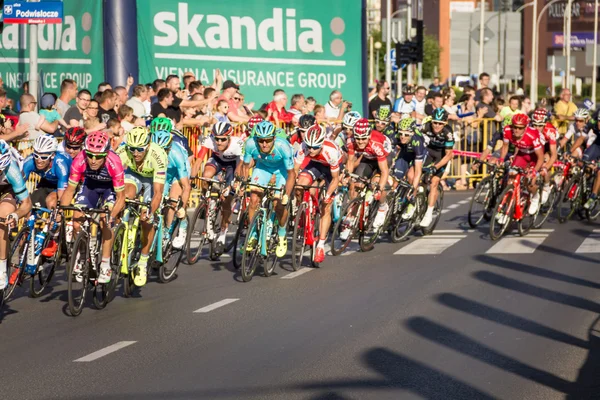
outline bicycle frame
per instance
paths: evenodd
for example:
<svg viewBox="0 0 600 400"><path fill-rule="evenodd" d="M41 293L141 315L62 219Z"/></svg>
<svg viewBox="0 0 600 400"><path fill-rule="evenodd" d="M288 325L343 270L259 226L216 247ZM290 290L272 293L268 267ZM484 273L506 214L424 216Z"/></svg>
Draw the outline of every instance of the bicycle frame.
<svg viewBox="0 0 600 400"><path fill-rule="evenodd" d="M304 189L302 204L306 204L307 209L306 218L304 222L304 231L305 245L313 246L315 242L318 238L315 239L314 234L315 229L312 216L316 213L320 213L319 203L318 199L319 193L319 187L315 186L302 186L298 185L295 187ZM311 193L310 189L316 189L316 194Z"/></svg>
<svg viewBox="0 0 600 400"><path fill-rule="evenodd" d="M254 184L251 185L265 190L259 207L256 212L260 214L260 232L259 230L260 252L261 256L266 257L268 256L267 247L267 239L268 233L267 228L272 228L277 221L273 205L275 192L280 192L284 189L278 189L271 186L265 186ZM272 220L268 213L268 212L272 211Z"/></svg>

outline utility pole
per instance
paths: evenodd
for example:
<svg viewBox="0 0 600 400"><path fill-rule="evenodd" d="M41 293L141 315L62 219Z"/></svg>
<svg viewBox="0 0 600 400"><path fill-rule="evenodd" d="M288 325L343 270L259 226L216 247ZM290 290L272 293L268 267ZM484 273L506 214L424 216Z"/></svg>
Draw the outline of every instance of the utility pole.
<svg viewBox="0 0 600 400"><path fill-rule="evenodd" d="M484 47L485 15L485 0L480 0L480 24L479 47L479 60L478 73L479 75L484 72Z"/></svg>
<svg viewBox="0 0 600 400"><path fill-rule="evenodd" d="M387 54L385 65L385 78L388 83L391 83L391 75L392 71L391 64L391 57L389 56L391 52L391 28L392 0L386 0L386 27L387 31L386 44L386 56Z"/></svg>
<svg viewBox="0 0 600 400"><path fill-rule="evenodd" d="M407 0L407 33L406 37L409 42L412 38L412 0ZM407 84L411 84L413 80L413 69L411 64L407 64Z"/></svg>
<svg viewBox="0 0 600 400"><path fill-rule="evenodd" d="M592 82L592 97L593 109L596 109L596 96L597 74L597 52L598 30L598 13L599 1L595 0L594 25L594 36L593 59Z"/></svg>
<svg viewBox="0 0 600 400"><path fill-rule="evenodd" d="M564 41L566 48L566 83L565 87L571 90L571 37L572 3L573 0L569 0L567 6L566 10L567 16L566 15L567 20L566 29L567 33L565 38L564 36Z"/></svg>
<svg viewBox="0 0 600 400"><path fill-rule="evenodd" d="M537 39L536 41L537 27L536 23L537 21L537 0L532 0L533 7L532 14L532 35L531 65L530 88L530 97L532 104L537 104L537 78L536 74L537 66Z"/></svg>

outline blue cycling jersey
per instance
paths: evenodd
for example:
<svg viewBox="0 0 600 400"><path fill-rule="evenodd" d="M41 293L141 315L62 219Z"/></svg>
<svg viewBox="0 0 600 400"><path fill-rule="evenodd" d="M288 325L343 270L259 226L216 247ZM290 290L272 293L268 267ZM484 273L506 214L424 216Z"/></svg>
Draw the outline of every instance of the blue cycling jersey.
<svg viewBox="0 0 600 400"><path fill-rule="evenodd" d="M243 159L247 165L253 158L256 163L256 168L260 169L275 170L290 170L294 168L293 149L287 140L277 137L276 138L272 150L268 153L262 153L259 148L256 138L250 138L246 141Z"/></svg>
<svg viewBox="0 0 600 400"><path fill-rule="evenodd" d="M23 171L24 179L28 180L30 174L34 172L39 175L41 179L46 181L52 184L56 184L57 189L64 190L68 186L69 173L72 161L70 157L60 152L56 152L51 166L48 170L42 171L36 168L33 154L29 155L25 160L23 166Z"/></svg>
<svg viewBox="0 0 600 400"><path fill-rule="evenodd" d="M10 185L18 200L21 201L25 200L29 195L26 185L25 180L22 175L21 170L17 161L13 159L8 167L4 171L0 172L0 187Z"/></svg>
<svg viewBox="0 0 600 400"><path fill-rule="evenodd" d="M191 173L191 167L187 155L187 151L183 146L176 142L174 142L168 154L167 181L179 181L184 178L189 178Z"/></svg>

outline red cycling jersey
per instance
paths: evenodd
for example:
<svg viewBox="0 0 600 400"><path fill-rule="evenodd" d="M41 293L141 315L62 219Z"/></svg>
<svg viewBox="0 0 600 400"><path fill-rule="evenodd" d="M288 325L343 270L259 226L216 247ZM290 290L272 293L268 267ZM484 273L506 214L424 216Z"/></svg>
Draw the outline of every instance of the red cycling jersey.
<svg viewBox="0 0 600 400"><path fill-rule="evenodd" d="M514 138L512 127L507 125L504 129L503 141L506 143L510 143L513 144L519 153L530 154L535 154L535 150L542 148L539 132L534 128L530 127L526 127L524 134L518 139Z"/></svg>
<svg viewBox="0 0 600 400"><path fill-rule="evenodd" d="M539 136L540 136L541 144L544 145L548 143L551 145L556 145L557 130L556 129L550 122L547 122Z"/></svg>
<svg viewBox="0 0 600 400"><path fill-rule="evenodd" d="M385 161L391 150L391 141L384 135L378 131L372 130L370 138L366 147L362 149L357 148L354 137L347 140L348 156L356 155L357 158L361 156L365 159L370 160Z"/></svg>
<svg viewBox="0 0 600 400"><path fill-rule="evenodd" d="M338 171L342 156L341 155L341 151L335 143L329 140L325 140L323 144L322 149L317 156L311 156L307 145L303 142L301 149L295 154L295 163L302 165L306 158L307 158L315 162L329 166L331 171L334 172Z"/></svg>

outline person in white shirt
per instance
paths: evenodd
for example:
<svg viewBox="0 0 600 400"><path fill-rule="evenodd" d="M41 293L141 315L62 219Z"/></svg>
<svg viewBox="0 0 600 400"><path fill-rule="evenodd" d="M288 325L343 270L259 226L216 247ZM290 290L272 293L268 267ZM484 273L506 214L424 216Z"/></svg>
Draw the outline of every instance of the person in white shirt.
<svg viewBox="0 0 600 400"><path fill-rule="evenodd" d="M39 136L46 133L52 134L56 131L58 124L58 120L51 123L48 122L43 115L41 115L35 111L37 103L32 95L28 94L25 94L20 97L21 111L19 118L18 126L28 124L29 127L25 136L26 137L18 137L15 139L26 139L32 141L36 139Z"/></svg>
<svg viewBox="0 0 600 400"><path fill-rule="evenodd" d="M406 85L403 89L402 93L402 97L396 99L393 111L401 113L403 115L407 115L414 118L415 116L415 110L417 105L417 101L414 97L414 87L411 85Z"/></svg>
<svg viewBox="0 0 600 400"><path fill-rule="evenodd" d="M425 107L427 103L426 96L427 90L424 86L420 86L416 88L414 99L416 103L415 109L417 124L420 124L422 119L426 116L425 113Z"/></svg>
<svg viewBox="0 0 600 400"><path fill-rule="evenodd" d="M148 90L145 85L136 85L133 90L133 97L126 101L125 104L133 109L133 115L136 117L141 117L147 114L146 111L146 107L144 103L148 98Z"/></svg>
<svg viewBox="0 0 600 400"><path fill-rule="evenodd" d="M325 114L326 118L330 121L341 121L349 105L348 101L343 101L342 94L339 90L335 90L330 93L329 100L325 105Z"/></svg>

